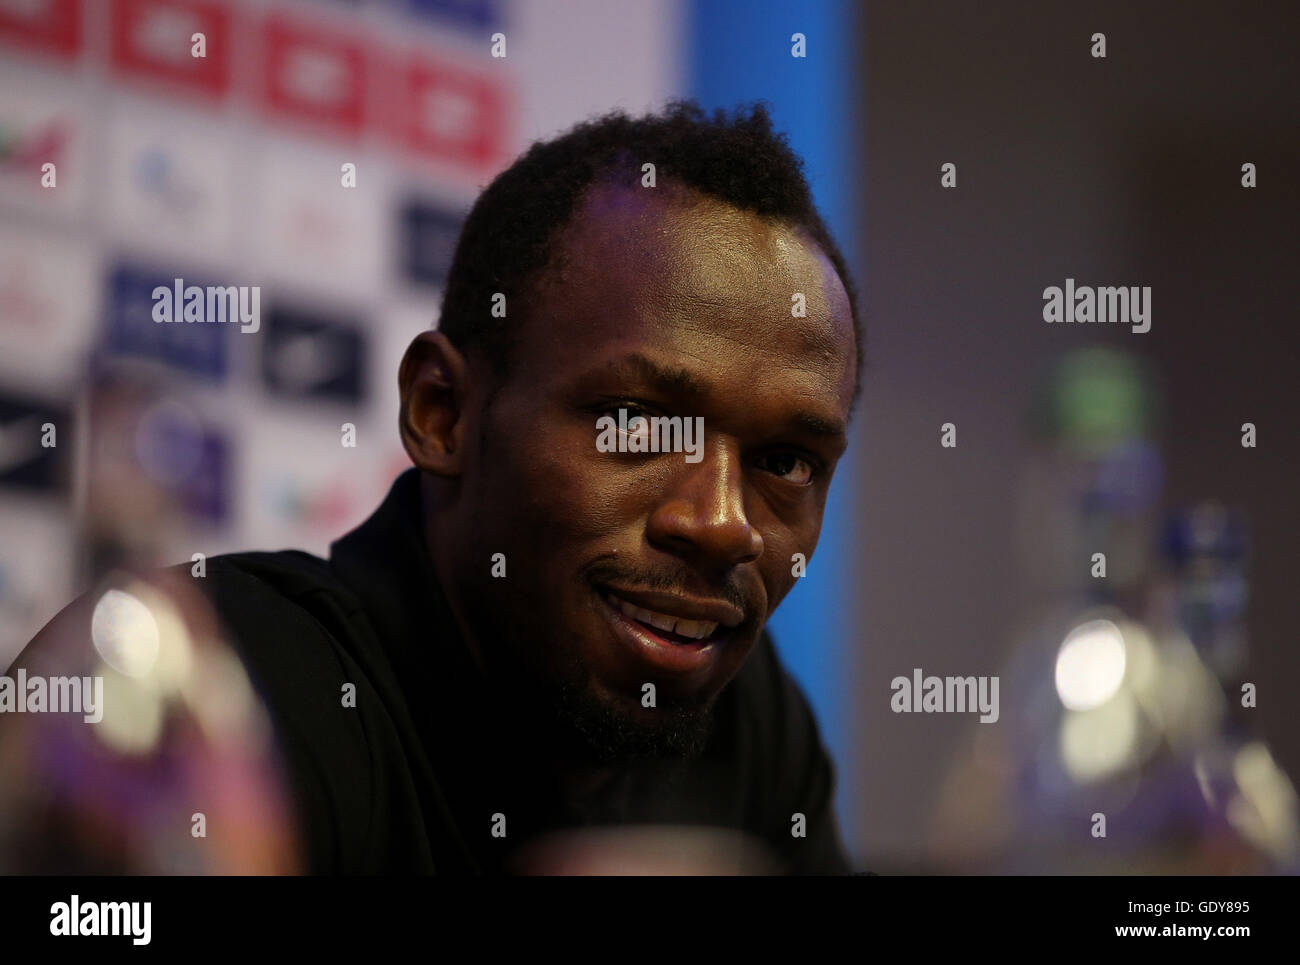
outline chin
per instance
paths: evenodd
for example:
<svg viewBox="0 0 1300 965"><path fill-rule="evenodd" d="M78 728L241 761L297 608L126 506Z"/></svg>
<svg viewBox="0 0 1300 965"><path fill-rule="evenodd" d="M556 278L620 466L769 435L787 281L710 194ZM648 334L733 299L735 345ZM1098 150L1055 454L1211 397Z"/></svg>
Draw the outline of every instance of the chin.
<svg viewBox="0 0 1300 965"><path fill-rule="evenodd" d="M596 693L588 689L576 690L562 687L558 707L561 719L573 729L592 758L602 763L643 759L692 759L700 756L706 748L713 728L713 700L678 703L645 709L636 698Z"/></svg>

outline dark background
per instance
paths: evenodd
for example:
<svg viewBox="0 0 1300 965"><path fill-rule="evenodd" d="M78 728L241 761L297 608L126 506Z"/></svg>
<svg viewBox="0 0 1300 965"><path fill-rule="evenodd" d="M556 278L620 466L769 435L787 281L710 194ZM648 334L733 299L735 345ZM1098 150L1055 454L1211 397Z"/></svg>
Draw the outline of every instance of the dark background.
<svg viewBox="0 0 1300 965"><path fill-rule="evenodd" d="M1163 506L1210 498L1247 510L1253 532L1248 674L1259 690L1257 725L1293 782L1300 776L1300 731L1295 718L1300 612L1295 591L1300 400L1296 281L1300 7L1290 3L870 3L862 20L863 291L869 365L858 438L861 568L856 598L863 639L855 706L864 759L846 773L876 866L946 860L928 845L927 824L951 758L980 725L964 715L895 715L889 709L887 680L917 665L934 673L989 674L1010 651L1013 618L1040 602L1014 561L1015 468L1026 455L1025 412L1034 381L1068 347L1105 343L1147 359L1165 398L1159 442L1166 472ZM1122 327L1046 325L1041 319L1043 287L1075 283L1152 286L1151 331L1137 336ZM950 420L960 426L957 450L938 447L939 425ZM957 189L940 189L939 165L951 161L959 168ZM1258 448L1242 449L1240 425L1257 424ZM1241 188L1241 164L1257 166L1258 188ZM1091 35L1106 33L1107 58L1090 57Z"/></svg>

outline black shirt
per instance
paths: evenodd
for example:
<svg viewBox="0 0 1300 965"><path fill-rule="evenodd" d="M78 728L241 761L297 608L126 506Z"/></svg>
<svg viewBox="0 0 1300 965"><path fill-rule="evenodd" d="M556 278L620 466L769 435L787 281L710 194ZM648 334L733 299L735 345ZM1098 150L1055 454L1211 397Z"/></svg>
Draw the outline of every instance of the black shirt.
<svg viewBox="0 0 1300 965"><path fill-rule="evenodd" d="M785 870L795 873L848 873L832 810L833 771L808 704L780 663L767 633L716 701L715 725L703 756L671 767L628 766L598 799L574 804L517 739L527 727L499 705L454 623L423 539L418 470L410 469L396 480L384 502L364 524L332 544L329 561L298 551L242 553L213 557L195 583L211 600L270 712L298 808L308 872L319 873L403 872L469 874L510 872L515 849L546 830L596 825L690 824L739 829L761 838ZM344 685L355 684L355 706L344 706ZM792 835L797 813L805 816L806 836Z"/></svg>

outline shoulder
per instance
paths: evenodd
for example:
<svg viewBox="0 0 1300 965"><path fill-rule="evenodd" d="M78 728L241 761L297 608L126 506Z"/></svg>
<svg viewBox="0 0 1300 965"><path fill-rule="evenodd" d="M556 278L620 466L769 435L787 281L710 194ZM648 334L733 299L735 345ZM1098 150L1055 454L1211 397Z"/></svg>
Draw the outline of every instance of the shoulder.
<svg viewBox="0 0 1300 965"><path fill-rule="evenodd" d="M270 593L287 601L295 602L318 592L347 592L334 576L328 561L302 551L287 550L275 552L244 552L212 556L201 564L180 564L170 569L174 574L191 577L200 589L227 590L236 587L263 595Z"/></svg>
<svg viewBox="0 0 1300 965"><path fill-rule="evenodd" d="M322 710L328 701L338 705L339 685L327 694L325 684L345 679L354 670L359 604L332 575L326 561L294 550L276 553L240 553L209 558L202 573L194 573L188 564L172 568L171 573L190 582L211 604L221 632L276 703L292 710Z"/></svg>
<svg viewBox="0 0 1300 965"><path fill-rule="evenodd" d="M337 579L327 561L300 551L238 553L209 558L204 576L194 577L187 567L177 567L212 604L224 637L238 654L273 720L288 777L297 795L311 870L346 870L364 859L359 849L370 836L374 773L373 742L385 719L370 709L383 706L373 684L382 656L356 597Z"/></svg>
<svg viewBox="0 0 1300 965"><path fill-rule="evenodd" d="M810 706L802 690L782 662L771 637L765 630L735 681L735 703L739 723L745 728L751 742L785 767L798 763L805 755L811 743L819 740L817 725Z"/></svg>
<svg viewBox="0 0 1300 965"><path fill-rule="evenodd" d="M744 769L748 776L756 821L764 837L773 845L792 870L802 873L845 873L847 869L833 809L835 771L812 708L803 691L780 658L770 635L765 631L735 682L733 717L739 753L745 758Z"/></svg>

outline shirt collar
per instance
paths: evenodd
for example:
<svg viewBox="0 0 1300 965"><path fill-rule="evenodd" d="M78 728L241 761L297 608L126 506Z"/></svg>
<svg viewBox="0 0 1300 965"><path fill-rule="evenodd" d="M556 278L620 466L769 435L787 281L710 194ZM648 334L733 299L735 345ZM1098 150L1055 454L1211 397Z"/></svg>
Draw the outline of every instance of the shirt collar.
<svg viewBox="0 0 1300 965"><path fill-rule="evenodd" d="M330 545L330 562L336 573L357 595L378 637L378 642L392 663L408 703L421 726L429 722L419 709L428 706L437 680L454 680L461 693L460 703L475 696L467 691L483 689L487 684L460 631L438 581L424 536L419 469L411 468L402 473L393 483L384 501L364 523Z"/></svg>

